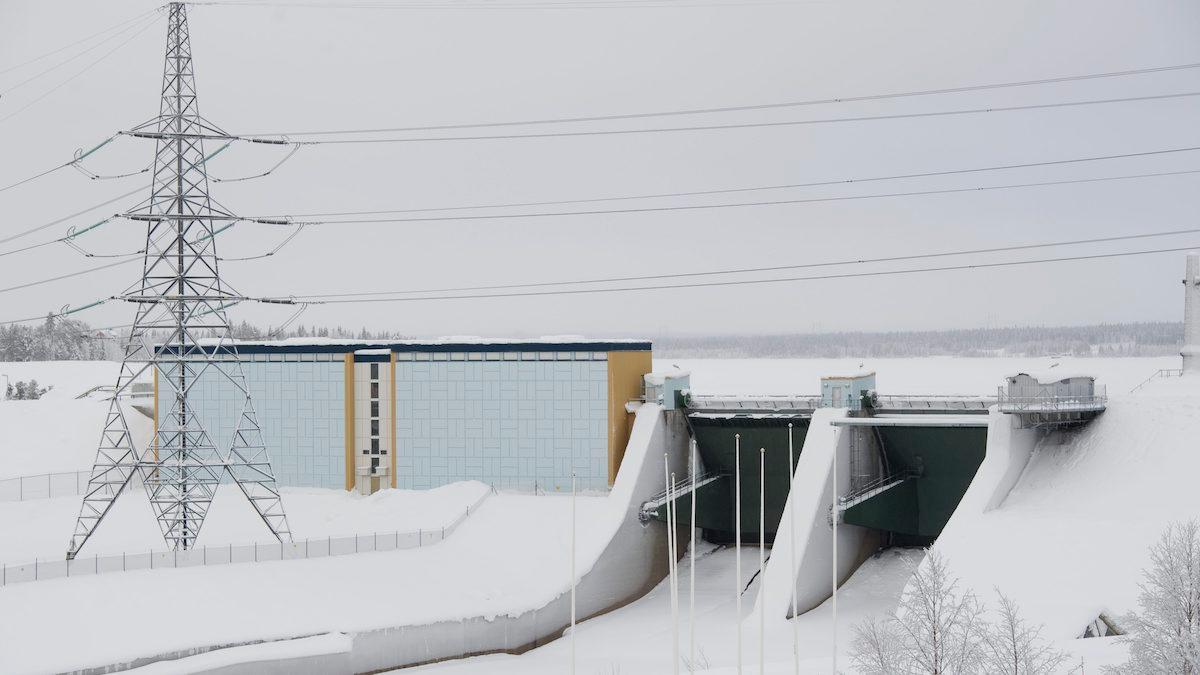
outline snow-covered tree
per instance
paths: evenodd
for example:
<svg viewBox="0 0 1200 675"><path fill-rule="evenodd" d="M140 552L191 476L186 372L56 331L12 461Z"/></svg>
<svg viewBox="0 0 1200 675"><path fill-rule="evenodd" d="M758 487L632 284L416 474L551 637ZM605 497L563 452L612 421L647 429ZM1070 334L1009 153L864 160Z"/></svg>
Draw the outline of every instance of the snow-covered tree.
<svg viewBox="0 0 1200 675"><path fill-rule="evenodd" d="M901 599L895 616L866 622L856 627L856 637L852 646L851 658L857 668L866 673L896 675L916 674L941 675L963 675L978 672L984 653L983 607L972 593L959 591L957 579L950 574L945 560L935 551L930 551L924 562L914 573Z"/></svg>
<svg viewBox="0 0 1200 675"><path fill-rule="evenodd" d="M999 598L999 608L996 621L988 625L985 634L982 668L983 672L998 675L1051 675L1059 671L1067 656L1042 639L1041 626L1031 625L1021 618L1016 604L997 590Z"/></svg>
<svg viewBox="0 0 1200 675"><path fill-rule="evenodd" d="M1144 578L1138 600L1139 610L1125 619L1122 627L1127 629L1126 642L1131 650L1128 664L1108 671L1114 673L1163 673L1194 675L1200 673L1200 523L1193 520L1182 524L1172 524L1150 550L1151 567L1143 572Z"/></svg>
<svg viewBox="0 0 1200 675"><path fill-rule="evenodd" d="M855 672L865 675L892 675L912 672L904 658L900 634L894 617L879 618L873 617L867 619L855 626L855 636L851 645L851 659Z"/></svg>

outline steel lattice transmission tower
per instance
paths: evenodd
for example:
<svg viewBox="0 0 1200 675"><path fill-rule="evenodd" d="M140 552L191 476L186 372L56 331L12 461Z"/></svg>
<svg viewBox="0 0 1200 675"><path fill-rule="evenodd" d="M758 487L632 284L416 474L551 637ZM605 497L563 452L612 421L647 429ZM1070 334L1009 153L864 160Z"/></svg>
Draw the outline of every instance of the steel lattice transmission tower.
<svg viewBox="0 0 1200 675"><path fill-rule="evenodd" d="M142 280L124 299L138 305L118 379L67 558L74 558L136 475L143 481L166 542L175 550L193 548L218 485L227 472L280 542L292 538L225 309L239 299L221 283L215 239L219 223L237 221L236 216L214 208L208 190L203 140L230 136L201 117L198 109L185 4L170 3L164 78L159 116L127 133L156 140L152 193L147 206L124 216L148 223ZM137 377L151 370L156 371L160 399L167 407L160 412L151 446L140 451L131 435L121 398ZM189 396L195 397L203 386L244 399L224 454L189 406ZM165 334L160 347L148 342Z"/></svg>

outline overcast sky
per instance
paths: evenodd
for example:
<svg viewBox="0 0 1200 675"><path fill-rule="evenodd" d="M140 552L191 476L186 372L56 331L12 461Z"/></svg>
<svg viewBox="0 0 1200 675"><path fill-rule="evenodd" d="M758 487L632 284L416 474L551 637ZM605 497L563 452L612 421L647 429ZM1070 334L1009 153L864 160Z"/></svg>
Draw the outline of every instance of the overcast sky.
<svg viewBox="0 0 1200 675"><path fill-rule="evenodd" d="M188 14L203 114L231 132L284 132L485 122L743 105L961 86L1200 62L1200 2L1149 2L785 2L752 4L697 0L662 9L636 0L626 7L566 8L436 9L194 6ZM550 281L809 263L1200 227L1200 174L1172 177L1006 190L688 211L311 227L269 261L226 263L222 271L237 290L252 295L385 291ZM979 115L673 133L306 147L267 179L213 185L213 196L240 214L271 214L458 206L707 190L867 177L1200 146L1199 97ZM1180 319L1183 256L1179 253L1052 265L824 281L629 293L311 307L300 321L402 331L414 335L623 335L911 329ZM80 48L0 76L0 186L67 160L73 152L157 114L166 22L160 22L23 112L14 112L86 68L119 39L7 93L8 89ZM863 103L567 125L473 130L469 134L662 127L881 115L1200 91L1200 69L1149 75ZM849 196L1200 169L1200 151L1165 156L866 184L593 205L602 208ZM0 0L0 70L145 11L153 1ZM67 170L0 194L0 238L149 184L146 176L99 182ZM0 319L36 315L118 292L136 279L138 264L0 295ZM56 246L0 258L0 288L105 263ZM275 146L234 145L209 164L212 175L234 177L264 172L283 155ZM152 141L121 139L94 156L90 169L117 173L142 168L153 155ZM962 259L986 261L1200 244L1200 235ZM245 224L220 235L222 256L254 255L272 247L286 231ZM115 222L79 240L97 254L139 249L144 226ZM115 209L108 207L0 247L0 251L62 235L69 225L87 226ZM133 307L117 303L77 316L98 325L128 321ZM241 306L232 317L270 324L289 315L287 308ZM923 266L917 262L857 267L861 271Z"/></svg>

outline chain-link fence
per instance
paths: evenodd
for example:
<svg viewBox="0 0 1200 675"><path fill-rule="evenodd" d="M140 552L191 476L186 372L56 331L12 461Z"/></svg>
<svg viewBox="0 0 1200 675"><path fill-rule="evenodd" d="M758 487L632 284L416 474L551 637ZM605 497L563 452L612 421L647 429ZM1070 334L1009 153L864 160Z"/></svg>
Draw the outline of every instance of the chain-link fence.
<svg viewBox="0 0 1200 675"><path fill-rule="evenodd" d="M73 472L51 473L0 479L0 502L11 501L22 501L32 499L44 499L56 497L83 495L90 477L90 471Z"/></svg>
<svg viewBox="0 0 1200 675"><path fill-rule="evenodd" d="M376 551L390 551L419 548L441 542L469 517L494 491L489 490L451 522L437 528L403 532L398 531L335 537L330 536L306 539L289 543L272 542L241 545L208 546L182 551L146 551L76 558L72 560L36 560L22 564L0 564L0 587L10 584L136 570L175 568L331 557ZM87 473L82 482L86 485Z"/></svg>

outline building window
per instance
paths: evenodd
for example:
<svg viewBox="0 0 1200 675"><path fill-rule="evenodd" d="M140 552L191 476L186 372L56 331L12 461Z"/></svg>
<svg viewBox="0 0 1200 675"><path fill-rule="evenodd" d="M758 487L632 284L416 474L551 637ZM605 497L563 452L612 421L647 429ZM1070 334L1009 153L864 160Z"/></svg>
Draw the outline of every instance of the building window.
<svg viewBox="0 0 1200 675"><path fill-rule="evenodd" d="M374 362L369 364L370 375L371 380L378 380L379 376L379 364Z"/></svg>
<svg viewBox="0 0 1200 675"><path fill-rule="evenodd" d="M379 427L380 427L378 419L371 419L370 422L370 435L377 437L379 434Z"/></svg>
<svg viewBox="0 0 1200 675"><path fill-rule="evenodd" d="M380 450L380 438L376 437L372 438L370 442L371 454L379 454Z"/></svg>
<svg viewBox="0 0 1200 675"><path fill-rule="evenodd" d="M372 381L370 384L370 398L378 400L379 396L379 383L376 381Z"/></svg>
<svg viewBox="0 0 1200 675"><path fill-rule="evenodd" d="M378 399L376 399L371 401L370 406L370 416L373 418L378 418L380 413L379 412L380 408Z"/></svg>

